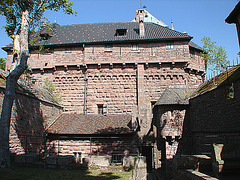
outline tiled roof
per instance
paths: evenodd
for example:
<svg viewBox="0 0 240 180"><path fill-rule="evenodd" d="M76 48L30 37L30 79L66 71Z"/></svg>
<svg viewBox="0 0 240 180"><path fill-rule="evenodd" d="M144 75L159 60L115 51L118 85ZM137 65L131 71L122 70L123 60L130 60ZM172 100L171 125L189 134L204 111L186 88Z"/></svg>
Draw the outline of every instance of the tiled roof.
<svg viewBox="0 0 240 180"><path fill-rule="evenodd" d="M155 104L156 105L188 105L189 103L189 98L192 93L195 90L191 88L166 88L164 92L163 92L161 96Z"/></svg>
<svg viewBox="0 0 240 180"><path fill-rule="evenodd" d="M218 75L213 78L212 78L200 85L198 89L192 94L192 97L196 97L197 96L213 90L220 86L221 86L229 82L232 82L240 79L240 65L238 65L234 67L225 72L222 73Z"/></svg>
<svg viewBox="0 0 240 180"><path fill-rule="evenodd" d="M189 43L190 48L191 47L197 49L201 51L203 51L203 49L199 46L193 42L191 40Z"/></svg>
<svg viewBox="0 0 240 180"><path fill-rule="evenodd" d="M132 115L90 115L74 114L70 114L62 113L56 120L47 130L48 133L57 134L127 134L132 133L131 129L128 126L132 119Z"/></svg>
<svg viewBox="0 0 240 180"><path fill-rule="evenodd" d="M114 23L103 23L81 24L67 25L61 26L55 23L54 33L52 34L51 38L47 40L45 45L62 45L96 43L106 43L121 42L132 41L130 42L139 41L155 41L178 40L189 40L193 38L186 33L182 33L153 23L146 22L144 23L145 27L145 36L141 37L139 35L139 24L136 22L116 22ZM122 36L116 36L116 29L127 29L126 35ZM2 48L7 49L13 45L10 44ZM44 40L41 42L35 44L37 45L44 44Z"/></svg>

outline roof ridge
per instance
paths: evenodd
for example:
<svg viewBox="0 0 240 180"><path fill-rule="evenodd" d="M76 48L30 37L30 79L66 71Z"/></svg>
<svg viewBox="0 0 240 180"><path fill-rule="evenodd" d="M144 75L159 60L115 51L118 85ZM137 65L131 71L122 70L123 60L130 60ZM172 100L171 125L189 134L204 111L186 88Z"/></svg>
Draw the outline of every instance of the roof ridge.
<svg viewBox="0 0 240 180"><path fill-rule="evenodd" d="M125 23L138 23L136 22L103 22L101 23L98 22L94 23L86 23L80 24L82 23L75 24L61 25L60 24L61 27L68 26L80 25L84 25L97 24L112 24ZM146 23L152 23L150 22L143 22Z"/></svg>

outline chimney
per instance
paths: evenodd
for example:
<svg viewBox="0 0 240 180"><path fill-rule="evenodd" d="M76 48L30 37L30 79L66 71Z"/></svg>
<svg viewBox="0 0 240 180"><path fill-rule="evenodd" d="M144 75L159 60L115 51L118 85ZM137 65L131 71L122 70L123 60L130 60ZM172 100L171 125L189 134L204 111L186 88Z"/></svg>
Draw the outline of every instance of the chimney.
<svg viewBox="0 0 240 180"><path fill-rule="evenodd" d="M138 9L140 10L136 10L136 22L140 23L139 24L139 36L142 37L145 35L144 20L144 10L142 9Z"/></svg>

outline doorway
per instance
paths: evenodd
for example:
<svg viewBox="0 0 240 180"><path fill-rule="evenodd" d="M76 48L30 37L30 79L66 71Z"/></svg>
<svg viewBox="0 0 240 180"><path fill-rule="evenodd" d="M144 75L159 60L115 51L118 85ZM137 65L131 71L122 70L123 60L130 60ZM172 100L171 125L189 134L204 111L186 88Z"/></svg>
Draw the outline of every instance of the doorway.
<svg viewBox="0 0 240 180"><path fill-rule="evenodd" d="M153 155L153 146L142 146L139 148L141 155L146 157L147 169L148 174L150 172L152 172L152 170L154 167L154 163L153 158L154 160Z"/></svg>

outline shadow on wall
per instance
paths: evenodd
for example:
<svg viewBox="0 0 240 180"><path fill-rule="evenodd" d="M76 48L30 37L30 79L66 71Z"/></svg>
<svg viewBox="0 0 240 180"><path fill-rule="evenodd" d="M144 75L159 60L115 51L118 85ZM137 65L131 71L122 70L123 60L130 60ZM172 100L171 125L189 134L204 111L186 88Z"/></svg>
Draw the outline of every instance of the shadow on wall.
<svg viewBox="0 0 240 180"><path fill-rule="evenodd" d="M134 133L128 128L123 127L119 128L115 128L109 127L104 129L98 130L95 134L107 135L105 136L108 136L102 139L94 139L93 137L93 144L97 146L96 147L95 149L93 145L92 152L92 154L102 154L115 155L116 157L115 161L120 161L120 160L123 156L125 150L127 150L131 153L129 154L136 154L136 150L135 152L136 146L136 137ZM115 138L109 138L115 135L119 136Z"/></svg>
<svg viewBox="0 0 240 180"><path fill-rule="evenodd" d="M136 134L132 133L130 129L122 127L123 128L114 128L110 127L108 128L101 129L92 134L87 135L85 134L72 134L68 136L63 136L56 134L48 134L47 138L48 138L47 148L48 150L48 154L60 154L65 153L72 154L76 153L82 158L91 155L112 155L112 162L121 163L122 159L124 155L124 150L128 150L131 156L132 154L137 155Z"/></svg>
<svg viewBox="0 0 240 180"><path fill-rule="evenodd" d="M27 96L16 94L16 98L14 102L13 117L15 116L15 118L12 118L12 131L11 135L16 133L18 139L16 139L12 138L12 146L15 146L12 153L38 153L42 150L43 146L43 138L44 126L43 124L44 120L42 112L40 108L40 102L34 98L29 97ZM17 145L20 141L20 144L21 148L17 146L18 147L16 150L16 143Z"/></svg>
<svg viewBox="0 0 240 180"><path fill-rule="evenodd" d="M156 128L157 140L156 138L157 151L155 159L155 168L161 173L163 177L168 177L172 174L173 166L173 157L178 154L184 154L190 152L189 148L189 144L191 142L191 138L189 135L190 128L189 115L189 106L183 105L172 105L170 106L166 105L162 105L154 108L154 115L153 124Z"/></svg>

